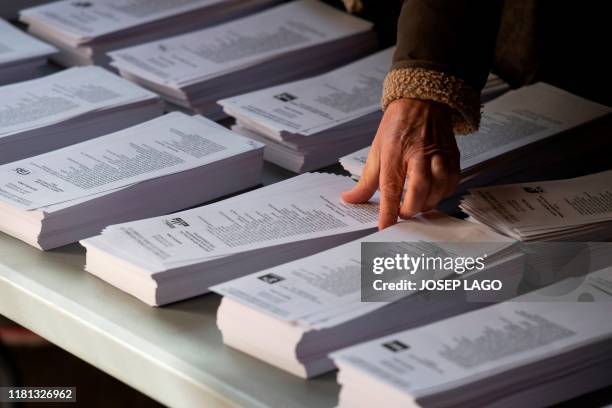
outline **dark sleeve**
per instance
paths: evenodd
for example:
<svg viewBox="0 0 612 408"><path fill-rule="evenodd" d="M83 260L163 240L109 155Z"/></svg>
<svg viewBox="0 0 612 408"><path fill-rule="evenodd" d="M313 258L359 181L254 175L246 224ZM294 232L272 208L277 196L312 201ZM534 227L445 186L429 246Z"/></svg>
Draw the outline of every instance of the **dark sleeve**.
<svg viewBox="0 0 612 408"><path fill-rule="evenodd" d="M484 85L491 67L503 4L503 0L405 0L399 17L398 28L397 46L391 70L387 78L383 99L383 107L394 100L403 97L413 97L433 100L450 105L455 111L456 133L469 133L477 130L480 117L480 92Z"/></svg>
<svg viewBox="0 0 612 408"><path fill-rule="evenodd" d="M480 90L484 85L492 63L502 7L502 0L405 0L403 5L398 24L397 48L394 57L393 68L419 67L437 70L458 77L475 89Z"/></svg>

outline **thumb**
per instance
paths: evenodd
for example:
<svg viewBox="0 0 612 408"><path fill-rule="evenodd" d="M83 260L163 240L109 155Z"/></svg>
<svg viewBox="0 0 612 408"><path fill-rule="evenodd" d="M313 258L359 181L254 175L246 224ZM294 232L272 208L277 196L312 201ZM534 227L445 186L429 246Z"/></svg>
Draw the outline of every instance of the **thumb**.
<svg viewBox="0 0 612 408"><path fill-rule="evenodd" d="M355 187L349 191L342 193L342 198L345 202L355 204L367 202L374 194L377 190L379 185L380 161L380 157L378 149L374 144L369 153L363 173L359 181Z"/></svg>

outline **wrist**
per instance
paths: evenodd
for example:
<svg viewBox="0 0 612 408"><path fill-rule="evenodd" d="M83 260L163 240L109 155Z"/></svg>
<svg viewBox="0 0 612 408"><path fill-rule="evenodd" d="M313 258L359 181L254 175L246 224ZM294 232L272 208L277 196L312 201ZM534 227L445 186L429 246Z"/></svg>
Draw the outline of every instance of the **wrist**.
<svg viewBox="0 0 612 408"><path fill-rule="evenodd" d="M475 132L478 128L480 117L480 105L479 92L473 89L462 80L446 73L427 69L404 67L390 70L385 79L381 103L384 111L392 102L396 105L402 105L406 102L395 102L401 99L417 98L422 101L435 101L449 107L454 133L459 134L465 134Z"/></svg>
<svg viewBox="0 0 612 408"><path fill-rule="evenodd" d="M391 115L399 115L399 117L408 114L412 116L415 112L426 115L433 114L439 117L446 118L450 121L452 114L452 109L446 104L434 101L422 99L403 97L405 98L399 98L394 100L387 105L385 112Z"/></svg>

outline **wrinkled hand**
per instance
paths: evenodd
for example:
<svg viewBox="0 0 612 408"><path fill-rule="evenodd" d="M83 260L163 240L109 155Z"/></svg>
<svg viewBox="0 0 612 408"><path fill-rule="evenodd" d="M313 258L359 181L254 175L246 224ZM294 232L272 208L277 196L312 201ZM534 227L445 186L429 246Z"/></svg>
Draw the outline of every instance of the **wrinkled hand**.
<svg viewBox="0 0 612 408"><path fill-rule="evenodd" d="M376 191L380 190L379 228L383 229L396 223L398 216L407 219L433 208L446 196L454 192L460 179L459 153L453 132L450 109L445 105L434 102L405 98L392 102L386 109L371 148L364 171L358 184L350 191L343 193L342 198L349 203L362 203L368 201ZM403 189L408 179L405 195Z"/></svg>

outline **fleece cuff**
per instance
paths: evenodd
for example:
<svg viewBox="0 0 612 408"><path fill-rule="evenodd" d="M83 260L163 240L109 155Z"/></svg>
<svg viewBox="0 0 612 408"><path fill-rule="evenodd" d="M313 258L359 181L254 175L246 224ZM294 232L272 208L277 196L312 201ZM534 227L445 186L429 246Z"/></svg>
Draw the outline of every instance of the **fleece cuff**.
<svg viewBox="0 0 612 408"><path fill-rule="evenodd" d="M382 99L382 106L383 110L394 100L402 98L411 98L434 101L448 105L452 110L453 127L455 134L466 134L478 131L481 114L480 96L478 92L457 77L438 71L421 68L398 68L390 71L385 78Z"/></svg>

